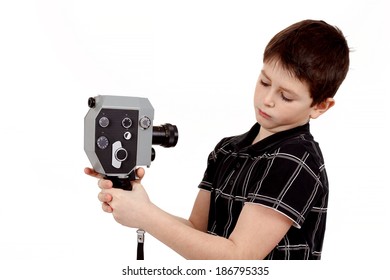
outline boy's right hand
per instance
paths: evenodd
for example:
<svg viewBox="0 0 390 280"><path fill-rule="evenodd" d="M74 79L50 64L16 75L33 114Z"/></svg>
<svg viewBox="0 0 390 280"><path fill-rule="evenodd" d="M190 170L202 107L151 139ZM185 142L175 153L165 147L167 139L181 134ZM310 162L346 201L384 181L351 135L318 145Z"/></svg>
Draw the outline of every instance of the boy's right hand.
<svg viewBox="0 0 390 280"><path fill-rule="evenodd" d="M100 189L109 189L113 187L113 183L110 180L104 179L104 176L93 169L88 167L84 168L84 173L90 176L94 177L98 179L98 185ZM112 208L109 204L112 200L113 198L110 194L99 192L98 197L99 201L102 202L102 210L108 213L112 213L113 209ZM136 170L136 174L139 178L134 181L140 183L145 173L145 171L143 168L139 168Z"/></svg>

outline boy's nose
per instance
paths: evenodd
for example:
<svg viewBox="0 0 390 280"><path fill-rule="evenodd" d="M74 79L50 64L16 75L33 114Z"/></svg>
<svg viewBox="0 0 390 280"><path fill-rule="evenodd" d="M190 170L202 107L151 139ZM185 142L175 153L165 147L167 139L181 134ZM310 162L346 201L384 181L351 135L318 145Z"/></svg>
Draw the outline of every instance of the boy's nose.
<svg viewBox="0 0 390 280"><path fill-rule="evenodd" d="M274 96L272 92L270 91L266 93L263 99L264 105L268 107L274 107L275 105L274 100Z"/></svg>

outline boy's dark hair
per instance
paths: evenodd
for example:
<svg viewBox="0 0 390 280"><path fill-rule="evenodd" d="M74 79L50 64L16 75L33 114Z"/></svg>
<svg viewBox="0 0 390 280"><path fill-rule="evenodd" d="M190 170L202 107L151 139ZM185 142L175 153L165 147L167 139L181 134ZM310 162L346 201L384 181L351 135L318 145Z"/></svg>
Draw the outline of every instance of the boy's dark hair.
<svg viewBox="0 0 390 280"><path fill-rule="evenodd" d="M329 97L333 97L336 93L339 87L345 78L349 68L349 48L343 33L336 27L330 25L323 21L311 20L304 20L288 27L275 35L268 44L264 52L263 62L279 61L284 69L291 73L295 77L308 85L313 102L312 106L320 103Z"/></svg>

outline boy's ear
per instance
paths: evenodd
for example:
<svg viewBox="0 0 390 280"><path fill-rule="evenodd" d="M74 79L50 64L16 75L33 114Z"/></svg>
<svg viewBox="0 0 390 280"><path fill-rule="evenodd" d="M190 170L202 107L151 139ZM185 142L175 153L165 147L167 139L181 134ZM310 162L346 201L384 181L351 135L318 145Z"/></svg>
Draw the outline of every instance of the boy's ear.
<svg viewBox="0 0 390 280"><path fill-rule="evenodd" d="M335 100L332 98L327 98L327 99L313 106L312 111L311 115L309 116L313 119L319 118L318 117L324 113L329 109L335 105Z"/></svg>

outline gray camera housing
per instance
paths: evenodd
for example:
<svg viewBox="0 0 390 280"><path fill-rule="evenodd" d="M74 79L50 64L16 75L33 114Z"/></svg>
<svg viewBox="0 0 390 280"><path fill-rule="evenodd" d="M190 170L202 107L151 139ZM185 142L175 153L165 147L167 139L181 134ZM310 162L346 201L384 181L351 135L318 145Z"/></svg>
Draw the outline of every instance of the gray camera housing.
<svg viewBox="0 0 390 280"><path fill-rule="evenodd" d="M112 176L120 178L126 178L135 170L136 166L150 166L152 159L152 145L153 129L154 109L147 98L124 96L118 96L100 95L89 99L88 104L90 108L84 119L84 149L95 171L106 176Z"/></svg>

